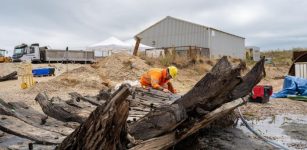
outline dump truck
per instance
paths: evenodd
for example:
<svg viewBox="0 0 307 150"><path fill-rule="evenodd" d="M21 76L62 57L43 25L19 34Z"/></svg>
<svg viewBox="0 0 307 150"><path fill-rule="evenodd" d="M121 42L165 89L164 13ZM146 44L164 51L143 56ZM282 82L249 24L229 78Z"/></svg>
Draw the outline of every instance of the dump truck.
<svg viewBox="0 0 307 150"><path fill-rule="evenodd" d="M5 50L1 49L0 50L0 63L11 62L11 58L10 57L6 57L5 54L9 53Z"/></svg>
<svg viewBox="0 0 307 150"><path fill-rule="evenodd" d="M15 46L14 51L13 57L12 57L14 62L27 61L35 62L40 63L49 62L63 62L84 63L93 63L95 58L94 53L93 51L75 50L68 50L68 48L65 49L67 50L53 49L48 49L48 47L44 46L45 47L40 47L38 43L34 43L29 46L26 44L20 44L22 45Z"/></svg>

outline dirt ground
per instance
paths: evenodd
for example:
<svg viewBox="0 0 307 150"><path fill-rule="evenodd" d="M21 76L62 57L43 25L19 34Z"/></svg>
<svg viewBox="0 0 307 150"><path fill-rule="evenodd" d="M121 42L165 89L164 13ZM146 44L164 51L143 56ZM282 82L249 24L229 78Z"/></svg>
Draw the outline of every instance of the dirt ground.
<svg viewBox="0 0 307 150"><path fill-rule="evenodd" d="M46 92L50 97L54 96L58 96L63 99L68 99L69 97L68 93L74 91L84 95L96 95L100 89L112 88L117 84L127 80L136 81L147 70L152 67L160 67L158 66L150 66L143 59L125 54L115 54L110 57L99 60L97 64L33 64L33 68L52 66L56 68L55 76L43 77L34 77L34 80L38 83L34 86L24 90L20 88L21 80L15 80L0 82L0 98L8 102L15 101L24 101L35 109L41 112L41 109L38 104L34 101L35 96L40 92ZM288 99L271 99L268 103L264 104L254 103L248 103L240 108L246 118L250 120L263 119L277 115L290 114L307 115L307 103ZM179 69L179 75L173 82L180 94L184 94L194 86L214 64L199 64ZM283 76L287 74L289 66L285 65L280 66L266 65L266 76L259 84L272 85L275 93L282 88L283 80ZM226 142L225 144L232 146L236 144L244 144L240 139L248 138L245 135L239 136L242 132L238 131L227 131L224 132L230 132L229 136L225 136ZM2 76L16 70L20 67L20 63L2 63L0 66L0 76ZM288 127L284 127L285 131L295 137L295 128ZM268 148L264 146L256 147L262 144L256 143L255 142L254 149L265 149ZM238 137L237 141L229 142L232 132L234 137ZM212 135L220 136L220 133L213 132ZM200 140L203 145L209 142ZM301 125L297 125L297 129L302 129ZM213 144L212 149L216 149ZM198 69L205 69L201 71Z"/></svg>

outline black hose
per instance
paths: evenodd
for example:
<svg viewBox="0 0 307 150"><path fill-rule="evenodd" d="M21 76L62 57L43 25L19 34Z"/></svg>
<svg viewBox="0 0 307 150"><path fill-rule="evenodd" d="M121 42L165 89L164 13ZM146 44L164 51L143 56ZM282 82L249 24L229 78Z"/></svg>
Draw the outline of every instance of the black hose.
<svg viewBox="0 0 307 150"><path fill-rule="evenodd" d="M242 121L247 128L248 129L254 134L258 137L260 138L269 144L275 147L276 148L286 150L290 150L285 146L270 140L264 137L255 131L248 123L244 118L239 108L237 108L239 113L239 116Z"/></svg>

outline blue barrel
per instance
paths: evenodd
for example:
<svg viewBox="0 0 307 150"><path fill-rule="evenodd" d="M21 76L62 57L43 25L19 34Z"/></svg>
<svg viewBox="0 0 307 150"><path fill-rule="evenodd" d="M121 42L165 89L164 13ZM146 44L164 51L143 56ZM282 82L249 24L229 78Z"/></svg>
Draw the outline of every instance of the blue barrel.
<svg viewBox="0 0 307 150"><path fill-rule="evenodd" d="M54 75L55 69L56 68L51 67L48 67L44 68L37 68L32 70L33 77L34 76L47 76Z"/></svg>

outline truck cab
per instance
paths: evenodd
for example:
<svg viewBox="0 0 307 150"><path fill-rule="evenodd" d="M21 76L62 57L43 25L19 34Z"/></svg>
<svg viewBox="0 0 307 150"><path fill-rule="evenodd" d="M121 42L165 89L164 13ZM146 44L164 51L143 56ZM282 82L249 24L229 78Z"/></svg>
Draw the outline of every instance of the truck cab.
<svg viewBox="0 0 307 150"><path fill-rule="evenodd" d="M14 53L12 57L14 62L17 62L29 60L29 61L34 62L40 61L40 57L39 44L35 43L36 44L32 44L29 46L26 44L22 44L14 47Z"/></svg>
<svg viewBox="0 0 307 150"><path fill-rule="evenodd" d="M0 50L0 57L4 57L6 53L6 51L1 49Z"/></svg>
<svg viewBox="0 0 307 150"><path fill-rule="evenodd" d="M11 62L11 58L10 57L6 57L6 54L8 54L8 51L0 49L0 63Z"/></svg>

